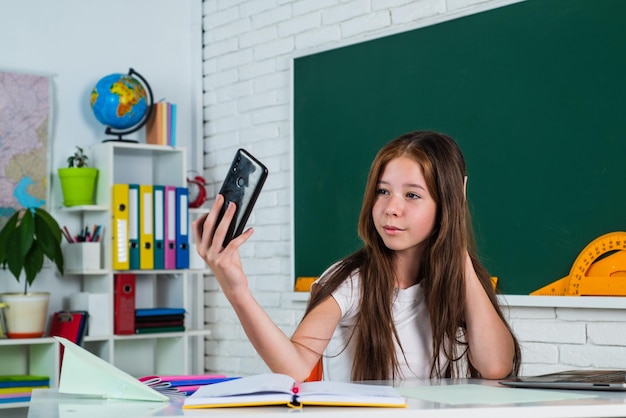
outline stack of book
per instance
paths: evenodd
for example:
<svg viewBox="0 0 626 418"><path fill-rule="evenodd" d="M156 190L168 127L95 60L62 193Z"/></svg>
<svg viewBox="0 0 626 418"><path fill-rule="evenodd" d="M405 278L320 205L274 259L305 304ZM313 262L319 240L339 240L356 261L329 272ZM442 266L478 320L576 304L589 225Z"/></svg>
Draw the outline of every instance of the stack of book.
<svg viewBox="0 0 626 418"><path fill-rule="evenodd" d="M32 389L37 388L49 388L49 376L23 375L0 375L0 404L5 403L9 403L26 402L30 401Z"/></svg>
<svg viewBox="0 0 626 418"><path fill-rule="evenodd" d="M152 114L146 125L146 143L149 144L176 146L176 120L177 108L176 104L163 101L152 104Z"/></svg>
<svg viewBox="0 0 626 418"><path fill-rule="evenodd" d="M135 330L137 334L169 332L177 332L185 330L184 321L185 310L182 308L147 308L143 309L135 309Z"/></svg>

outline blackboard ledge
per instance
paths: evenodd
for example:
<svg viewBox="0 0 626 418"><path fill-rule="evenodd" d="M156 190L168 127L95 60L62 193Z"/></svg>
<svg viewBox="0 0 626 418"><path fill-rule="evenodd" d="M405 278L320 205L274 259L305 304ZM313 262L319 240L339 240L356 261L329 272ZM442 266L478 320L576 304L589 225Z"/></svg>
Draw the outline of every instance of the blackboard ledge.
<svg viewBox="0 0 626 418"><path fill-rule="evenodd" d="M503 306L516 307L543 307L566 308L614 309L626 309L626 297L621 297L587 296L582 297L572 296L539 296L517 295L498 295L500 302Z"/></svg>
<svg viewBox="0 0 626 418"><path fill-rule="evenodd" d="M539 296L517 295L499 295L498 297L502 306L515 307L538 307L543 308L547 307L562 308L614 309L626 309L626 297L583 297L561 296ZM305 305L309 297L309 292L292 292L284 295L284 301L296 305Z"/></svg>

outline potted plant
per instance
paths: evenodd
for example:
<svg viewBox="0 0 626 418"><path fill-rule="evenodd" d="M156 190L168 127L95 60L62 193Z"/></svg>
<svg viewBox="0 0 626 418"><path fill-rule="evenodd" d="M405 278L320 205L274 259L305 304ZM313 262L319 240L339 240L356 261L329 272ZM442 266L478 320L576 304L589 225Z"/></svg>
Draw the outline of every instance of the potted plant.
<svg viewBox="0 0 626 418"><path fill-rule="evenodd" d="M63 204L67 206L90 205L94 203L95 190L98 172L97 168L89 167L87 162L88 158L81 147L77 146L75 153L67 158L68 167L58 169L58 174L60 179L63 196Z"/></svg>
<svg viewBox="0 0 626 418"><path fill-rule="evenodd" d="M63 274L64 261L61 246L62 235L60 227L54 218L42 208L29 208L16 211L0 231L0 266L4 269L8 269L19 283L23 270L25 278L24 292L4 293L0 296L6 304L5 313L7 328L7 335L11 338L29 338L40 337L44 335L49 296L49 292L29 292L29 287L42 269L45 257L54 262L59 272Z"/></svg>

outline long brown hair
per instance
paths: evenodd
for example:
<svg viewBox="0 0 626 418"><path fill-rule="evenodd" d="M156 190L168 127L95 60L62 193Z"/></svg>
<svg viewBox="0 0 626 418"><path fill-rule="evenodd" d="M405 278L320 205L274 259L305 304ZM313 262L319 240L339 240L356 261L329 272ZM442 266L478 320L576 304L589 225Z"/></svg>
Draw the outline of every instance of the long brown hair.
<svg viewBox="0 0 626 418"><path fill-rule="evenodd" d="M359 271L362 289L357 319L351 338L354 338L355 356L353 360L351 378L355 380L382 380L398 378L399 363L393 341L399 342L392 315L395 282L394 277L394 252L386 247L376 230L372 216L378 182L388 162L402 156L410 157L422 167L427 187L437 206L435 227L425 244L417 279L423 287L429 312L433 341L430 377L480 377L467 358L467 345L464 341L465 319L465 296L464 273L465 255L468 250L476 272L492 304L505 324L489 275L476 256L472 226L464 192L466 169L462 153L453 139L445 135L428 131L415 131L403 135L386 144L378 153L372 163L366 186L357 229L364 246L342 260L328 273L319 286L314 286L305 315L333 292L352 272ZM521 356L518 341L514 337L515 355L512 375L518 373ZM461 359L466 359L469 368L461 370ZM441 365L440 354L445 357L445 363Z"/></svg>

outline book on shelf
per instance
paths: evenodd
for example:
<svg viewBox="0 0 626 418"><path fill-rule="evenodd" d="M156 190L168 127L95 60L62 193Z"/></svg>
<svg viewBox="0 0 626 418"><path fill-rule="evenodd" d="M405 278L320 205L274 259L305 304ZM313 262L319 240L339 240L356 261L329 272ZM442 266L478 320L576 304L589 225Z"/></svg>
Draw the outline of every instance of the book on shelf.
<svg viewBox="0 0 626 418"><path fill-rule="evenodd" d="M49 376L29 375L0 375L0 388L33 387L47 387L49 384Z"/></svg>
<svg viewBox="0 0 626 418"><path fill-rule="evenodd" d="M176 104L165 101L160 101L152 104L152 114L146 125L146 144L165 145L176 146L176 126L177 108Z"/></svg>
<svg viewBox="0 0 626 418"><path fill-rule="evenodd" d="M167 326L165 327L154 327L136 328L135 332L138 334L161 333L176 332L181 332L185 331L185 327L183 326Z"/></svg>
<svg viewBox="0 0 626 418"><path fill-rule="evenodd" d="M33 387L29 386L5 388L0 388L0 395L2 396L13 395L11 394L29 393L35 388L47 388L50 386L46 385L41 385L43 386L37 386Z"/></svg>
<svg viewBox="0 0 626 418"><path fill-rule="evenodd" d="M158 321L147 321L143 320L135 322L136 329L144 328L165 327L184 326L184 319L173 319L171 320L167 319Z"/></svg>
<svg viewBox="0 0 626 418"><path fill-rule="evenodd" d="M185 308L170 308L159 307L155 308L139 308L135 309L135 314L136 318L149 318L153 317L176 316L184 316L185 312Z"/></svg>
<svg viewBox="0 0 626 418"><path fill-rule="evenodd" d="M185 398L183 408L190 409L251 406L284 405L297 408L308 405L333 406L402 407L406 407L406 400L392 386L386 385L326 381L299 383L289 376L281 374L271 373L245 377L234 380L202 386L193 394Z"/></svg>
<svg viewBox="0 0 626 418"><path fill-rule="evenodd" d="M23 402L29 402L31 398L31 392L29 391L30 392L26 392L18 394L0 394L0 404L16 403Z"/></svg>
<svg viewBox="0 0 626 418"><path fill-rule="evenodd" d="M173 332L181 332L185 330L184 322L185 308L143 308L135 310L135 334Z"/></svg>
<svg viewBox="0 0 626 418"><path fill-rule="evenodd" d="M30 399L33 388L49 388L49 376L21 375L0 375L0 404L9 403L28 402Z"/></svg>

